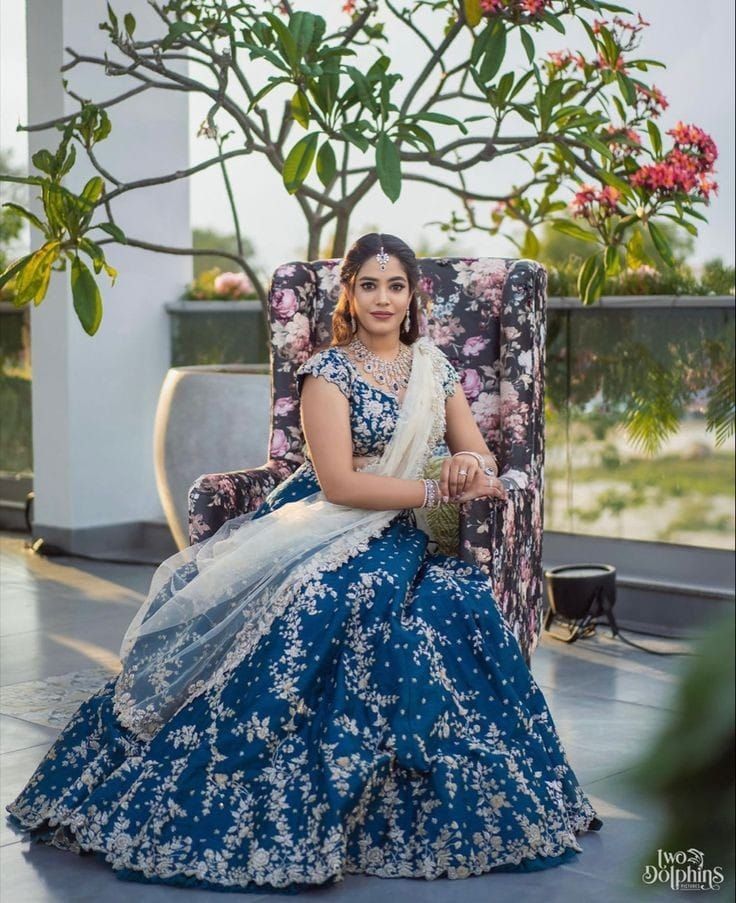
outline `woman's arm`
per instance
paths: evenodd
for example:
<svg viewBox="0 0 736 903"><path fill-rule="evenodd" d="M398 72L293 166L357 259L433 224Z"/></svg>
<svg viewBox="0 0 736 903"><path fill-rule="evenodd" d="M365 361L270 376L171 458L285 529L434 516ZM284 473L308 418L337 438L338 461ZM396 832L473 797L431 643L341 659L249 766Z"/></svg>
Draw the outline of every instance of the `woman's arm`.
<svg viewBox="0 0 736 903"><path fill-rule="evenodd" d="M486 444L473 415L462 388L458 384L453 395L446 399L446 428L445 439L451 454L463 451L477 452L489 463L496 464L495 457ZM441 494L462 502L476 497L479 486L486 487L488 479L476 458L470 455L445 460L440 478ZM494 480L493 488L483 494L499 498L506 498L506 492L500 481ZM461 469L468 472L465 476L458 474Z"/></svg>
<svg viewBox="0 0 736 903"><path fill-rule="evenodd" d="M353 453L348 400L334 383L310 374L305 377L301 392L301 416L303 430L321 489L329 501L341 505L376 510L388 510L420 507L424 500L424 484L422 480L408 480L365 473L357 473L353 468Z"/></svg>

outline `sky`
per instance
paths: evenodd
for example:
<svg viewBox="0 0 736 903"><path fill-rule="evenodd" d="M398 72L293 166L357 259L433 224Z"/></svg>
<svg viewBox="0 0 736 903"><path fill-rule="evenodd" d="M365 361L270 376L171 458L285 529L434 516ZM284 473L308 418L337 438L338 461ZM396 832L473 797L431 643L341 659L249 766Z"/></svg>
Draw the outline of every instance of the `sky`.
<svg viewBox="0 0 736 903"><path fill-rule="evenodd" d="M713 137L719 150L715 178L720 188L709 207L698 208L710 221L699 225L692 262L697 265L716 256L734 264L734 7L732 0L701 0L696 6L689 0L633 0L624 4L650 22L637 55L662 61L666 66L639 75L662 90L670 105L657 121L663 132L680 120L700 126ZM285 192L279 174L264 160L255 155L232 162L230 172L243 231L254 247L259 270L268 274L281 262L302 257L305 252L305 224L296 200ZM376 187L358 204L351 221L352 239L373 228L400 235L412 245L420 241L438 245L445 237L431 222L448 217L454 205L448 193L420 183L405 182L399 199L394 205ZM26 133L16 131L17 122L26 123L25 0L2 0L0 7L0 148L11 149L16 165L25 160L27 151ZM215 167L191 179L191 225L232 232L232 220L221 176ZM472 172L468 183L491 194L507 192L509 184L523 180L529 171L517 161L508 160ZM516 256L516 249L507 239L474 232L461 236L453 246L457 254ZM402 61L403 84L411 83L425 60L415 37L391 30L393 62ZM190 156L192 165L211 156L213 144L195 136L208 106L197 97L190 104ZM562 36L549 29L543 40L536 41L539 54L551 49L588 49L587 41L571 32ZM327 17L328 27L340 18L340 1L316 0L308 8ZM509 48L507 67L526 59L519 47ZM438 142L454 136L455 131L439 125L433 129ZM279 109L284 100L274 92L270 110ZM88 0L65 0L91 6ZM453 112L460 116L465 112L458 107ZM105 4L95 0L102 11Z"/></svg>

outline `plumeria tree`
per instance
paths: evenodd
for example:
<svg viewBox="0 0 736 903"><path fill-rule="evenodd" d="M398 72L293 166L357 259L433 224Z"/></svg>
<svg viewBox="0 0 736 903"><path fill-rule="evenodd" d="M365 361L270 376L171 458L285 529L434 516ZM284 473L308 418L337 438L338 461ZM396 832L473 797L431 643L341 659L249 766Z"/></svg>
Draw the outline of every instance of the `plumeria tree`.
<svg viewBox="0 0 736 903"><path fill-rule="evenodd" d="M94 103L75 94L64 77L64 89L80 103L77 114L24 127L31 131L56 127L63 133L58 148L33 155L36 172L21 180L40 189L43 215L16 207L44 236L40 248L11 263L0 277L0 286L13 278L16 304L43 301L52 271L70 268L73 301L84 330L93 335L102 320L102 300L96 277L103 269L114 281L115 271L106 259L108 244L122 243L164 253L213 254L217 250L173 248L123 232L115 218L117 201L128 193L184 178L215 166L221 171L232 212L239 250L224 254L240 266L264 303L267 291L246 256L228 166L238 157L258 154L265 157L303 214L308 257L317 257L327 231L334 232L332 256L343 256L355 206L375 187L396 203L406 181L416 181L447 192L449 216L435 223L449 237L475 230L514 239L522 256L536 256L536 228L544 222L590 243L590 253L579 270L578 291L586 304L599 298L606 275L615 274L626 260L633 224L645 224L664 263L673 264L670 246L659 224L666 217L693 234L716 185L711 178L717 153L712 139L695 125L680 122L663 136L655 121L668 104L657 87L646 80L650 69L663 64L636 55L645 21L622 6L594 0L398 0L348 0L334 29L304 4L232 2L228 0L148 0L160 28L143 37L133 15L109 6L101 27L109 36L110 50L100 57L69 47L64 75L79 66L100 66L126 88L112 99ZM99 163L97 144L114 139L108 110L138 93L173 90L205 96L210 107L198 133L212 143L212 155L191 168L126 182ZM421 58L417 76L408 82L391 41L401 28L411 34ZM544 33L558 33L561 45L570 25L581 26L587 46L540 55L535 44ZM505 158L519 159L528 168L524 180L492 190L492 166ZM77 193L65 184L80 149L98 172ZM519 49L523 65L509 65ZM481 189L470 178L483 172Z"/></svg>

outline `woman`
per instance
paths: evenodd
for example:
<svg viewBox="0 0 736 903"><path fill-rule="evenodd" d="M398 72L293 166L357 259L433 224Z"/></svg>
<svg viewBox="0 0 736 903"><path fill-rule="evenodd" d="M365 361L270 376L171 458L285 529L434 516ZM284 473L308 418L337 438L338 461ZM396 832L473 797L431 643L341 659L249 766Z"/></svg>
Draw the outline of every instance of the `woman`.
<svg viewBox="0 0 736 903"><path fill-rule="evenodd" d="M335 882L354 871L388 877L458 878L495 870L527 871L557 866L582 852L575 834L602 826L566 759L547 706L479 568L427 551L428 535L417 527L413 509L506 493L450 363L418 330L417 261L409 246L394 236L371 233L358 240L342 261L342 294L333 317L333 345L314 354L297 372L307 456L303 465L269 494L259 511L229 520L215 535L165 560L156 571L146 601L129 626L121 647L122 672L82 704L8 811L35 839L104 857L123 879L243 891L286 890ZM444 439L450 450L438 481L421 478L428 458Z"/></svg>

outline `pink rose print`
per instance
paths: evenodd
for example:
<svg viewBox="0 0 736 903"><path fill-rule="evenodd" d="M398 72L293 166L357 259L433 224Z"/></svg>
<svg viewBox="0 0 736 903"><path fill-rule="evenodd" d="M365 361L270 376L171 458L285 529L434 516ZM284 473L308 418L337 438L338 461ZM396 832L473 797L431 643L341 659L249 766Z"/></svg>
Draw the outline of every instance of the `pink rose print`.
<svg viewBox="0 0 736 903"><path fill-rule="evenodd" d="M470 402L479 396L482 386L482 382L478 373L476 370L468 369L461 372L461 384L466 397Z"/></svg>
<svg viewBox="0 0 736 903"><path fill-rule="evenodd" d="M292 318L298 309L298 301L295 292L291 289L286 289L282 290L276 290L273 295L272 306L277 317L282 321L286 321Z"/></svg>
<svg viewBox="0 0 736 903"><path fill-rule="evenodd" d="M274 416L282 416L292 411L296 406L296 404L292 398L286 396L277 398L274 403L273 412Z"/></svg>
<svg viewBox="0 0 736 903"><path fill-rule="evenodd" d="M289 445L286 435L282 429L276 429L273 433L271 444L270 453L271 457L276 458L282 458L289 449Z"/></svg>
<svg viewBox="0 0 736 903"><path fill-rule="evenodd" d="M489 343L489 340L481 336L472 336L467 339L464 344L462 350L464 355L471 356L479 354L486 348Z"/></svg>
<svg viewBox="0 0 736 903"><path fill-rule="evenodd" d="M471 405L471 410L481 431L491 431L497 429L498 425L499 407L499 399L497 395L486 392L482 392L478 397Z"/></svg>

